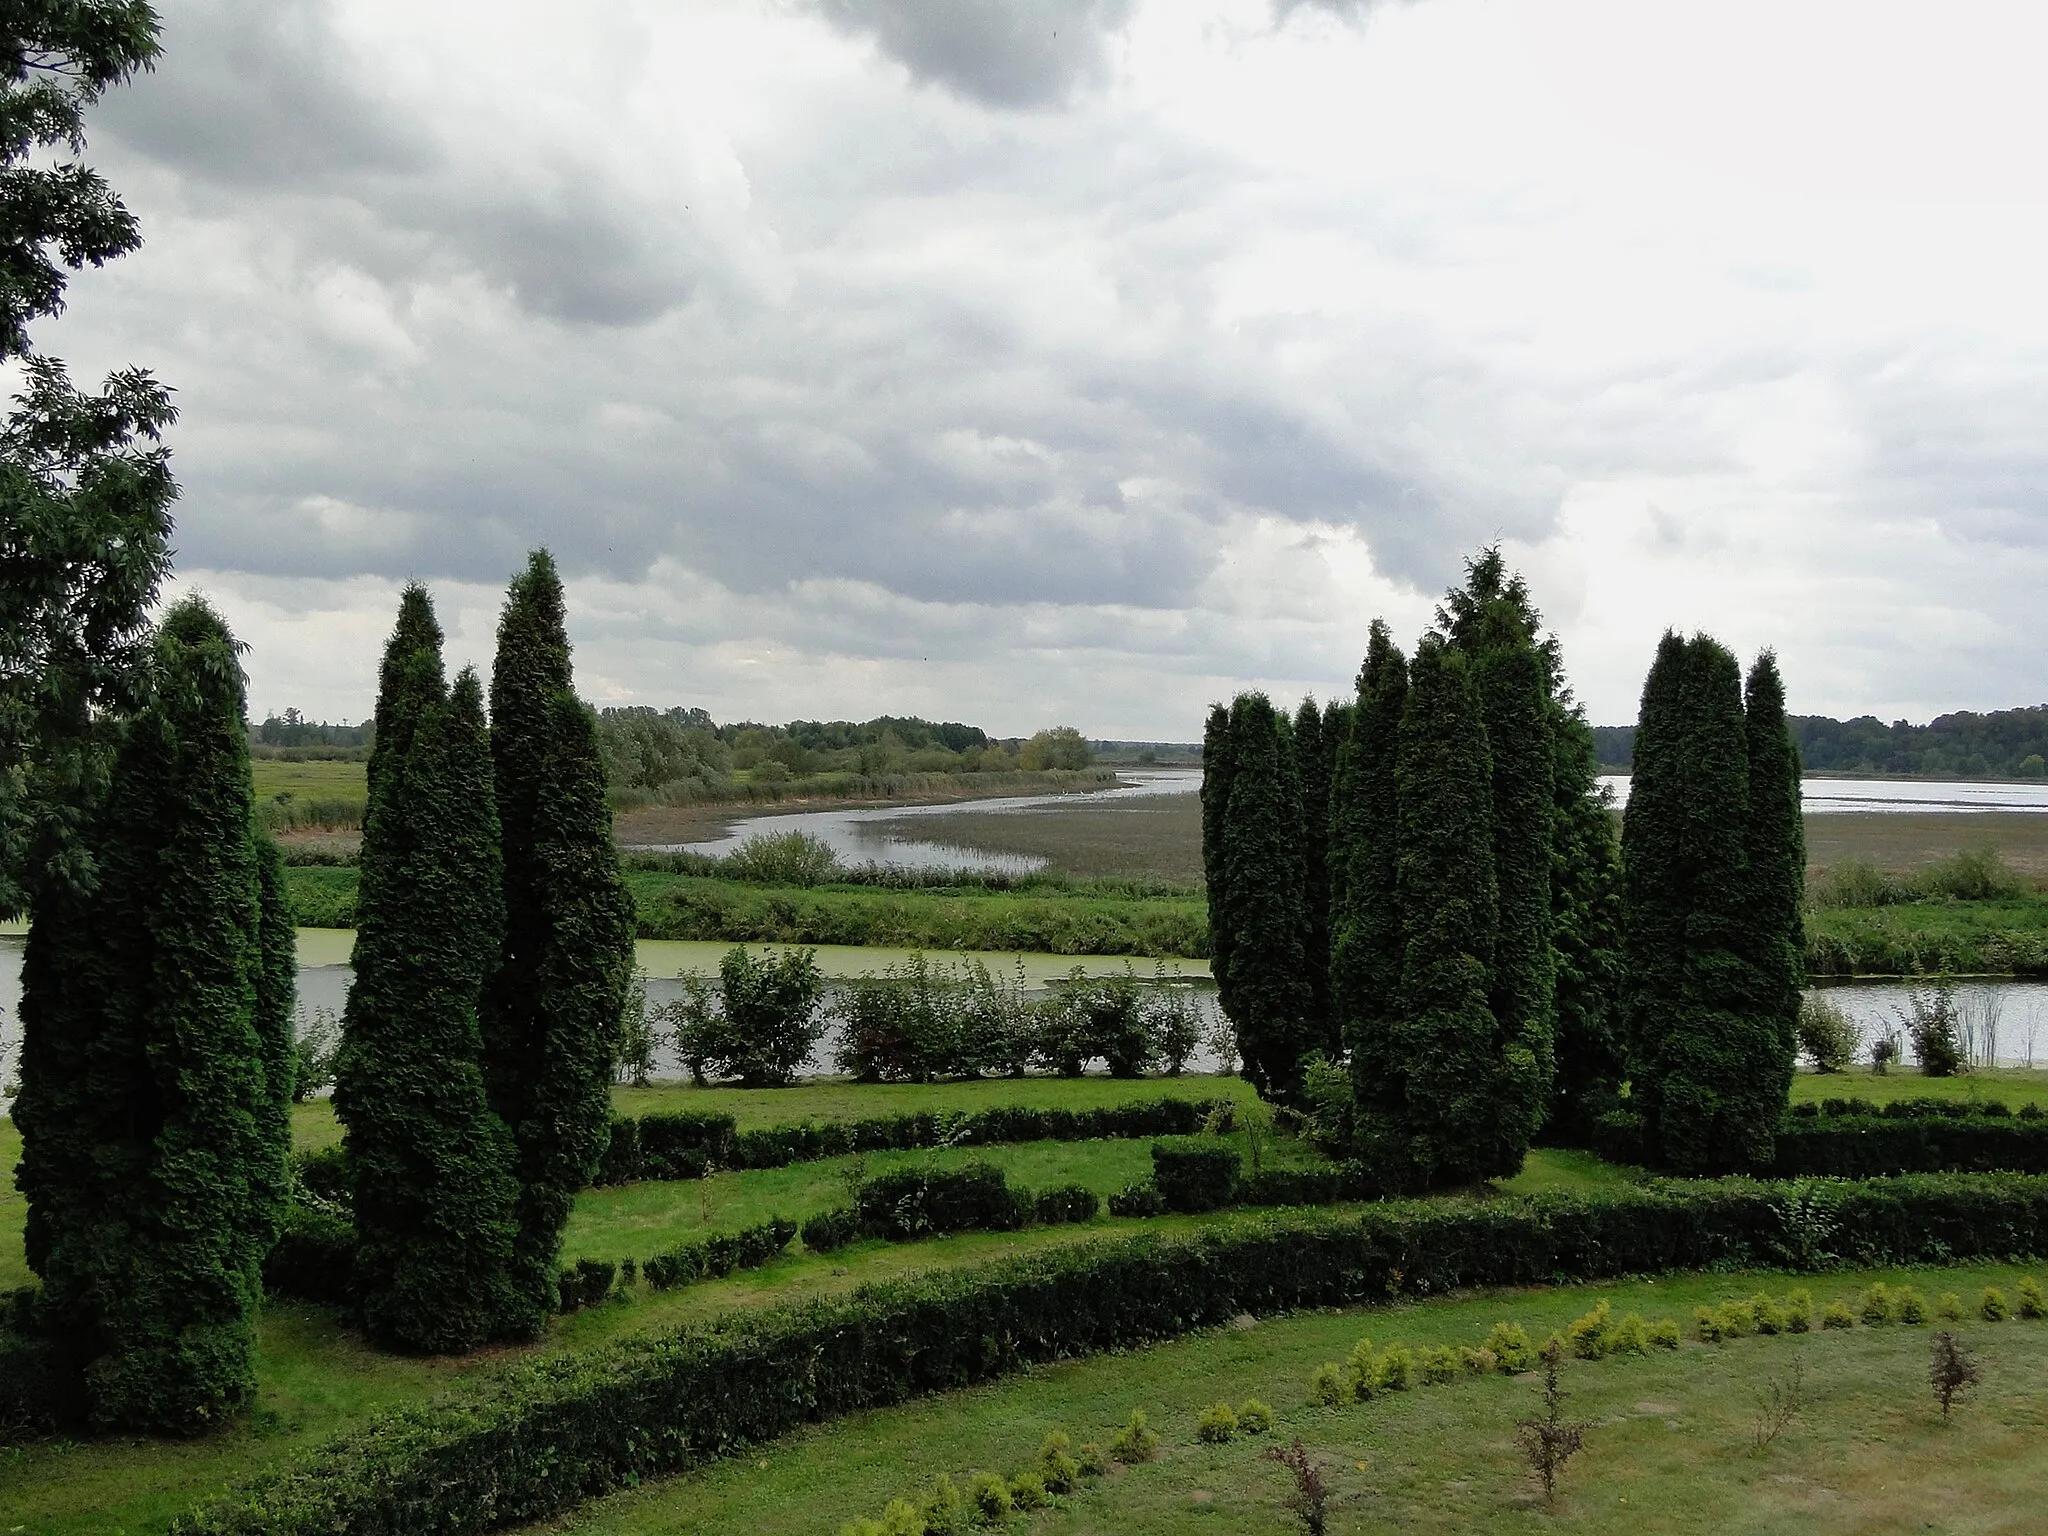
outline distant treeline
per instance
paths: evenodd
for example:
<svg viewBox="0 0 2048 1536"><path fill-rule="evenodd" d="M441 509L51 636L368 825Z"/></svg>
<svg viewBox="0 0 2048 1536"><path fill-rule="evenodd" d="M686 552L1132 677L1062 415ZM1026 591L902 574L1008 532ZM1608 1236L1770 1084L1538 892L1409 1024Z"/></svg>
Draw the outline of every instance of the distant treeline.
<svg viewBox="0 0 2048 1536"><path fill-rule="evenodd" d="M1089 743L1073 727L1054 727L1027 738L997 739L967 724L885 715L862 723L798 721L778 726L749 722L719 725L702 709L631 707L602 709L598 718L600 744L614 798L698 799L718 797L741 785L799 787L801 781L831 778L887 779L916 774L966 774L1085 769L1094 761Z"/></svg>
<svg viewBox="0 0 2048 1536"><path fill-rule="evenodd" d="M2048 705L1982 713L1964 711L1943 715L1921 727L1902 720L1887 725L1870 715L1845 721L1819 716L1791 716L1790 720L1805 770L1816 772L1891 774L1954 778L2039 777L2048 771ZM1596 750L1602 767L1625 769L1631 765L1634 726L1593 727Z"/></svg>
<svg viewBox="0 0 2048 1536"><path fill-rule="evenodd" d="M248 728L251 751L256 756L289 759L366 759L375 741L374 722L367 720L355 725L308 720L297 708L287 708L282 715L272 714Z"/></svg>

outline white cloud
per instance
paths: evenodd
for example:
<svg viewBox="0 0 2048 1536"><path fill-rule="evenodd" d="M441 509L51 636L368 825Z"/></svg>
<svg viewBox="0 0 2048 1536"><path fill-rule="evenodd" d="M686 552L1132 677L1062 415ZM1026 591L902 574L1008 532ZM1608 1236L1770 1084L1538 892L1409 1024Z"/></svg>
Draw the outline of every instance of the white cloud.
<svg viewBox="0 0 2048 1536"><path fill-rule="evenodd" d="M257 705L361 717L398 584L429 579L470 659L487 660L496 589L533 543L550 543L570 574L584 687L593 695L772 718L917 710L1018 730L1062 718L1100 735L1191 737L1207 700L1248 682L1326 696L1347 686L1375 612L1411 635L1466 552L1497 536L1525 563L1596 718L1627 719L1657 632L1670 623L1781 651L1795 709L1915 714L2043 696L2032 620L2048 539L2038 427L2048 392L2048 194L2037 156L2048 105L2030 79L2048 21L2014 5L1778 0L1690 10L1615 0L1426 0L1398 5L1219 0L1049 0L948 10L876 0L617 5L171 0L159 71L102 107L94 151L145 221L144 252L74 285L72 313L44 339L84 371L141 361L179 388L180 559L246 632Z"/></svg>

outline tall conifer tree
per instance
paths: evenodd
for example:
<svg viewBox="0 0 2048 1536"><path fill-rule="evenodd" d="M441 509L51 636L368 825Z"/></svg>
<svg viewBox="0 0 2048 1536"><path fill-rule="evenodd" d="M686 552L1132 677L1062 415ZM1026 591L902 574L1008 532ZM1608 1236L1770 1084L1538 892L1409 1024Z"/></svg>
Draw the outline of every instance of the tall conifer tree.
<svg viewBox="0 0 2048 1536"><path fill-rule="evenodd" d="M1667 632L1645 686L1623 834L1633 1101L1640 1107L1649 1154L1664 1165L1691 1174L1725 1171L1768 1160L1785 1093L1777 1068L1782 1050L1779 1021L1764 1009L1754 955L1748 858L1750 779L1740 669L1727 649L1703 634L1687 641Z"/></svg>
<svg viewBox="0 0 2048 1536"><path fill-rule="evenodd" d="M1232 952L1225 837L1233 764L1231 748L1231 706L1218 704L1212 706L1205 724L1203 748L1203 774L1199 793L1202 830L1202 852L1211 971L1221 996L1232 988Z"/></svg>
<svg viewBox="0 0 2048 1536"><path fill-rule="evenodd" d="M1750 883L1748 906L1762 1007L1779 1025L1780 1048L1769 1075L1781 1083L1780 1100L1788 1093L1796 1061L1796 1027L1800 1008L1805 944L1803 924L1805 858L1798 753L1785 712L1784 690L1774 654L1765 650L1750 670L1745 691L1745 729L1749 774L1748 870Z"/></svg>
<svg viewBox="0 0 2048 1536"><path fill-rule="evenodd" d="M366 1325L379 1340L411 1350L454 1353L522 1329L511 1281L518 1195L510 1136L486 1099L477 1013L482 983L496 959L503 928L500 851L480 684L467 670L450 692L443 685L439 632L423 589L409 587L383 663L359 887L355 977L347 1004L333 1100L345 1130L358 1236L356 1275Z"/></svg>
<svg viewBox="0 0 2048 1536"><path fill-rule="evenodd" d="M1326 715L1312 697L1304 697L1293 720L1292 741L1302 809L1304 877L1303 893L1304 943L1311 998L1310 1024L1315 1037L1314 1049L1333 1052L1339 1048L1332 1017L1330 986L1330 902L1328 860L1328 830L1334 726L1343 718L1334 704Z"/></svg>
<svg viewBox="0 0 2048 1536"><path fill-rule="evenodd" d="M254 834L258 882L258 968L256 980L255 1022L264 1069L265 1099L261 1119L266 1143L275 1151L275 1166L266 1171L275 1191L270 1206L266 1251L284 1217L295 1071L294 1028L297 965L295 929L292 922L281 851L275 841L259 830Z"/></svg>
<svg viewBox="0 0 2048 1536"><path fill-rule="evenodd" d="M1297 1091L1302 1060L1319 1041L1311 1017L1313 1001L1305 970L1303 894L1305 879L1299 785L1294 767L1290 727L1262 693L1248 693L1235 699L1229 717L1229 788L1220 838L1226 898L1221 915L1229 936L1228 985L1219 979L1219 1002L1235 1026L1245 1076L1265 1097L1287 1099Z"/></svg>
<svg viewBox="0 0 2048 1536"><path fill-rule="evenodd" d="M1600 785L1593 736L1579 705L1560 701L1555 714L1552 876L1552 939L1556 970L1556 1075L1546 1140L1565 1145L1588 1145L1597 1117L1619 1105L1619 1088L1629 1072L1621 1001L1625 982L1621 859L1610 794Z"/></svg>
<svg viewBox="0 0 2048 1536"><path fill-rule="evenodd" d="M624 997L633 974L633 910L620 875L595 721L574 691L562 585L551 557L543 549L512 583L501 621L492 684L494 777L503 833L505 925L501 955L487 995L486 1053L492 1102L513 1132L521 1187L516 1280L529 1331L538 1333L553 1307L560 1237L577 1193L587 1185L608 1142L612 1070Z"/></svg>
<svg viewBox="0 0 2048 1536"><path fill-rule="evenodd" d="M1333 777L1330 842L1333 1010L1352 1061L1355 1094L1362 1103L1390 1079L1388 1024L1394 1015L1403 951L1397 884L1399 825L1397 781L1400 724L1407 693L1407 664L1384 621L1372 621L1368 651L1359 675L1351 729L1339 754Z"/></svg>
<svg viewBox="0 0 2048 1536"><path fill-rule="evenodd" d="M1498 1125L1506 1065L1489 999L1498 929L1490 758L1466 657L1432 633L1422 640L1411 668L1400 733L1396 780L1400 846L1396 888L1403 943L1402 970L1381 1073L1364 1081L1356 1112L1361 1154L1390 1189L1423 1188L1501 1173Z"/></svg>
<svg viewBox="0 0 2048 1536"><path fill-rule="evenodd" d="M259 896L241 672L232 635L204 602L187 598L167 614L153 650L148 703L123 731L103 812L95 818L99 890L40 910L25 971L24 1011L41 1030L60 1025L76 1103L51 1094L43 1052L24 1060L23 1092L15 1112L25 1138L21 1185L30 1197L28 1255L44 1281L43 1317L81 1372L84 1410L99 1425L189 1432L220 1421L253 1395L254 1315L281 1188L283 1150L270 1099L257 1017ZM51 1111L79 1114L51 1143Z"/></svg>

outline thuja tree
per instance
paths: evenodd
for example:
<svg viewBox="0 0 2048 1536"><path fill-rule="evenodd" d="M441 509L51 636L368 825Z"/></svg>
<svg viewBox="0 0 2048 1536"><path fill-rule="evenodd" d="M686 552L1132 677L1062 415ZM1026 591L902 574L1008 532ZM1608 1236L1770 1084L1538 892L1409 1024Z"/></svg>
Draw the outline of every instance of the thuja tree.
<svg viewBox="0 0 2048 1536"><path fill-rule="evenodd" d="M1363 1082L1357 1109L1360 1153L1392 1189L1417 1189L1500 1173L1500 1123L1505 1064L1489 999L1498 928L1490 758L1467 658L1434 634L1424 637L1411 667L1396 767L1399 846L1396 896L1402 924L1402 968L1379 1079Z"/></svg>
<svg viewBox="0 0 2048 1536"><path fill-rule="evenodd" d="M1219 908L1212 895L1212 909L1227 934L1227 968L1218 976L1219 1002L1235 1027L1245 1077L1266 1097L1289 1098L1298 1090L1302 1059L1321 1042L1306 968L1304 899L1305 865L1299 783L1293 759L1292 730L1263 694L1247 693L1233 701L1228 724L1228 793L1219 831L1223 898Z"/></svg>
<svg viewBox="0 0 2048 1536"><path fill-rule="evenodd" d="M1625 973L1622 956L1623 910L1620 848L1609 796L1599 783L1593 735L1576 703L1558 705L1553 740L1552 946L1555 966L1556 1072L1546 1140L1567 1145L1587 1145L1598 1116L1617 1107L1628 1066L1621 1003Z"/></svg>
<svg viewBox="0 0 2048 1536"><path fill-rule="evenodd" d="M633 911L620 874L594 718L575 695L561 581L550 555L538 550L512 583L499 629L491 692L494 786L502 832L505 924L501 952L486 995L484 1027L490 1100L513 1134L520 1191L514 1281L526 1332L538 1333L552 1308L560 1238L577 1193L588 1184L606 1147L610 1118L609 1092L623 1000L633 974Z"/></svg>
<svg viewBox="0 0 2048 1536"><path fill-rule="evenodd" d="M1798 752L1786 717L1783 685L1774 655L1766 650L1752 666L1745 689L1745 742L1748 756L1749 790L1746 848L1749 888L1747 906L1761 1007L1777 1024L1780 1041L1769 1075L1777 1081L1780 1101L1789 1092L1796 1057L1796 1032L1804 974L1803 916L1805 860Z"/></svg>
<svg viewBox="0 0 2048 1536"><path fill-rule="evenodd" d="M451 691L443 685L439 630L425 592L409 587L383 661L360 876L353 983L345 1010L333 1101L344 1128L358 1239L355 1272L365 1325L379 1341L410 1350L453 1353L517 1330L520 1321L512 1286L517 1194L511 1137L485 1095L478 1008L483 982L497 959L503 928L500 852L480 683L466 670Z"/></svg>
<svg viewBox="0 0 2048 1536"><path fill-rule="evenodd" d="M1642 1116L1647 1151L1659 1163L1685 1173L1719 1172L1767 1161L1784 1100L1786 1048L1779 1021L1767 1006L1756 964L1748 857L1750 778L1740 671L1732 654L1709 637L1666 634L1645 684L1623 831L1632 1100Z"/></svg>
<svg viewBox="0 0 2048 1536"><path fill-rule="evenodd" d="M1389 1035L1401 970L1402 944L1397 888L1399 810L1396 790L1400 724L1407 694L1407 665L1383 620L1371 625L1368 651L1359 675L1351 726L1334 769L1329 818L1332 955L1332 1004L1343 1043L1351 1055L1356 1096L1363 1099L1387 1078Z"/></svg>
<svg viewBox="0 0 2048 1536"><path fill-rule="evenodd" d="M254 1020L264 1069L265 1097L260 1116L267 1141L284 1158L291 1144L291 1108L295 1095L294 1021L297 967L296 943L281 851L269 836L259 831L254 840L258 881L258 946ZM281 1163L277 1174L282 1181L284 1170ZM275 1215L283 1216L280 1202Z"/></svg>
<svg viewBox="0 0 2048 1536"><path fill-rule="evenodd" d="M20 1181L29 1198L28 1257L44 1282L39 1317L79 1371L82 1407L96 1425L188 1431L216 1422L247 1402L254 1389L252 1352L261 1263L280 1219L286 1144L259 1019L261 900L237 645L204 603L186 599L168 613L153 651L147 705L125 725L103 805L90 824L99 884L94 897L55 896L39 906L24 972L24 1013L32 1025L15 1116L25 1139Z"/></svg>
<svg viewBox="0 0 2048 1536"><path fill-rule="evenodd" d="M1203 866L1211 972L1220 994L1229 988L1233 964L1232 932L1229 923L1228 869L1225 857L1225 830L1233 772L1230 705L1212 705L1205 724L1203 747L1203 773L1199 791Z"/></svg>
<svg viewBox="0 0 2048 1536"><path fill-rule="evenodd" d="M1328 827L1334 731L1344 718L1334 707L1326 714L1312 697L1305 697L1295 713L1291 734L1295 769L1298 777L1303 830L1303 941L1311 999L1310 1022L1316 1048L1331 1052L1338 1046L1331 1016Z"/></svg>

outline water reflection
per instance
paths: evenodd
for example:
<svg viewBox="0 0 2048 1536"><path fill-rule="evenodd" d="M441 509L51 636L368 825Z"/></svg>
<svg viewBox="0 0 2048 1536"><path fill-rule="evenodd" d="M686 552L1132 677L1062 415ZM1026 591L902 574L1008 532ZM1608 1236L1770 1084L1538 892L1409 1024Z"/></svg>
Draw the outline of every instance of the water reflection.
<svg viewBox="0 0 2048 1536"><path fill-rule="evenodd" d="M2048 982L1990 979L1955 983L1955 1003L1966 1052L1980 1063L2007 1067L2048 1068ZM1856 1025L1861 1040L1860 1059L1867 1063L1871 1044L1883 1035L1897 1034L1906 1064L1917 1063L1904 1022L1916 991L1924 1000L1933 996L1930 985L1898 982L1846 982L1815 990L1842 1008Z"/></svg>
<svg viewBox="0 0 2048 1536"><path fill-rule="evenodd" d="M1935 813L2048 813L2048 783L1820 778L1801 779L1802 805L1806 814ZM1617 808L1626 804L1631 780L1628 774L1602 774L1600 782L1612 789Z"/></svg>

